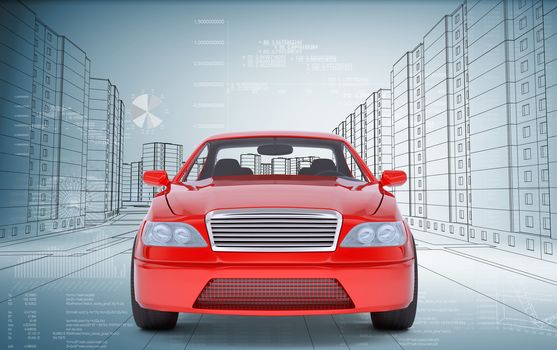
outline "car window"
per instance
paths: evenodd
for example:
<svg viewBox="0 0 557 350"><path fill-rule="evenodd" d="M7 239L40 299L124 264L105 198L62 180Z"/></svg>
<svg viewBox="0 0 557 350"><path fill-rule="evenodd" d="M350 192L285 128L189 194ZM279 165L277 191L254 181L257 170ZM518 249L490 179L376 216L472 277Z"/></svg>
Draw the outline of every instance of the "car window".
<svg viewBox="0 0 557 350"><path fill-rule="evenodd" d="M261 175L272 176L276 175L301 176L330 176L367 181L355 159L342 142L334 140L294 138L255 138L253 139L234 139L210 142L204 148L185 177L187 182L202 180L211 177Z"/></svg>
<svg viewBox="0 0 557 350"><path fill-rule="evenodd" d="M257 147L253 146L251 147L242 147L226 148L219 150L216 156L216 161L223 159L233 159L237 161L241 167L250 169L254 175L298 175L301 168L310 167L314 159L329 159L336 167L336 160L333 153L330 149L315 147L293 147L293 151L290 155L276 156L258 154Z"/></svg>

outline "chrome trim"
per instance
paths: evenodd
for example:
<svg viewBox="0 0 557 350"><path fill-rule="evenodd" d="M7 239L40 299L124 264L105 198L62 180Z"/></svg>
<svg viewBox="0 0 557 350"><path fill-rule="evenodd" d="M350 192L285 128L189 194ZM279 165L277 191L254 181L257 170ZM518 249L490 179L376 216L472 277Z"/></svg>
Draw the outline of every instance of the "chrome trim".
<svg viewBox="0 0 557 350"><path fill-rule="evenodd" d="M342 224L342 216L339 212L332 210L296 208L243 208L241 209L229 209L215 210L208 213L205 218L206 227L211 245L212 251L246 252L322 252L335 251L336 249ZM288 247L258 247L254 245L265 245L265 240L252 242L250 247L243 246L231 247L224 247L216 245L213 235L213 225L218 224L215 220L221 219L230 231L230 224L250 224L257 221L263 224L275 221L274 226L267 227L267 231L275 232L277 237L274 239L289 242ZM295 223L295 219L305 219L299 221L302 230L306 231L306 237L297 237L313 240L330 240L332 225L336 225L332 243L325 246L301 246L295 243L298 233L292 233L290 228L283 228L284 232L277 232L276 217L284 219L290 219L288 223ZM249 231L240 229L231 234L227 232L222 234L231 236L230 240L241 237L250 237ZM266 228L253 231L253 227L250 231L264 233ZM318 226L301 226L311 224ZM268 217L274 215L273 219ZM307 220L316 219L308 222Z"/></svg>

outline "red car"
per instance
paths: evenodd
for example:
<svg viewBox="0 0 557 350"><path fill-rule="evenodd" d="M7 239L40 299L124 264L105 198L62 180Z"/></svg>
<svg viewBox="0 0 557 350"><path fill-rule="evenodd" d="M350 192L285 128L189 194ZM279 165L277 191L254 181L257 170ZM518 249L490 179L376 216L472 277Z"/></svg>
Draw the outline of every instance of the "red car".
<svg viewBox="0 0 557 350"><path fill-rule="evenodd" d="M207 139L197 148L174 178L169 180L165 171L145 171L144 183L165 188L153 199L151 207L139 229L133 248L131 283L131 301L136 325L146 329L167 329L175 327L179 312L269 316L308 315L370 312L374 328L382 329L403 329L411 327L415 317L417 301L417 266L415 245L409 228L399 212L394 196L384 187L402 185L407 179L403 171L384 171L379 182L350 144L342 138L332 134L291 132L255 132L218 135Z"/></svg>

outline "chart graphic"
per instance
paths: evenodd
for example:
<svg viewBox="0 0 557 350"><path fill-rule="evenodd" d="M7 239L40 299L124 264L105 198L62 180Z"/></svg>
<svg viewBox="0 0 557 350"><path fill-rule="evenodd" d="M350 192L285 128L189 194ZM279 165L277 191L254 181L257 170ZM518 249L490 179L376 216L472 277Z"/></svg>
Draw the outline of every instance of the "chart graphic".
<svg viewBox="0 0 557 350"><path fill-rule="evenodd" d="M158 96L149 94L142 94L134 99L132 103L131 116L132 114L133 121L138 127L146 129L153 129L157 127L162 123L162 119L156 116L154 113L157 108L162 102Z"/></svg>

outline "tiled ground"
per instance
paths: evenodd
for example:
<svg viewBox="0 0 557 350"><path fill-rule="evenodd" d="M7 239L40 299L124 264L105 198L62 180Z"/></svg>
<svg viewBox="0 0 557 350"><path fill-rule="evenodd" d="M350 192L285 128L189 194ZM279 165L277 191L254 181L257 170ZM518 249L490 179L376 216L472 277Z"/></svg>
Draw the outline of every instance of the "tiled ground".
<svg viewBox="0 0 557 350"><path fill-rule="evenodd" d="M129 297L129 272L130 250L137 225L145 213L138 210L129 210L112 223L76 232L0 245L0 349L36 348L41 349L131 349L276 348L334 349L338 348L411 349L499 349L555 349L557 345L557 265L500 251L487 246L470 244L422 232L414 232L418 246L420 286L417 318L414 327L405 332L379 332L372 329L369 314L298 317L246 317L182 314L176 330L161 332L142 331L135 326L131 317Z"/></svg>

